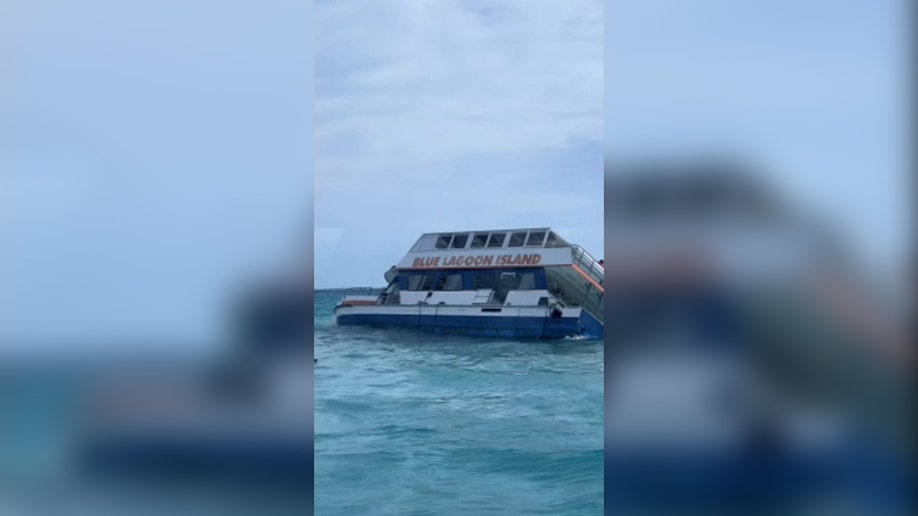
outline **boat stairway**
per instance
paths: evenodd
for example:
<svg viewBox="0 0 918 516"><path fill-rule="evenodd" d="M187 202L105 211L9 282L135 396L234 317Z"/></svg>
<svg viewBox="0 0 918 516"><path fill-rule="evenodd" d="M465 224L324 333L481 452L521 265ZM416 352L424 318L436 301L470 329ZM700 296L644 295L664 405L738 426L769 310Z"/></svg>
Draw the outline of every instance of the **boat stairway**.
<svg viewBox="0 0 918 516"><path fill-rule="evenodd" d="M565 304L571 306L579 306L601 323L604 323L604 305L603 301L604 289L603 267L591 256L584 250L578 246L572 246L572 262L570 266L552 267L546 267L550 290Z"/></svg>

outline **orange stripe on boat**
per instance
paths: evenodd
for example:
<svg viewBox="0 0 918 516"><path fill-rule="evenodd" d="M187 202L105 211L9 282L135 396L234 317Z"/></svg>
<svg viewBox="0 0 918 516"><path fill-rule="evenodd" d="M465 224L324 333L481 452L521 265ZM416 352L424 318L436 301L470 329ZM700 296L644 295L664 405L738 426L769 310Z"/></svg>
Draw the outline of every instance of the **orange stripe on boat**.
<svg viewBox="0 0 918 516"><path fill-rule="evenodd" d="M571 268L572 267L582 276L601 292L604 293L604 289L603 286L597 283L587 274L578 266L575 264L571 264Z"/></svg>

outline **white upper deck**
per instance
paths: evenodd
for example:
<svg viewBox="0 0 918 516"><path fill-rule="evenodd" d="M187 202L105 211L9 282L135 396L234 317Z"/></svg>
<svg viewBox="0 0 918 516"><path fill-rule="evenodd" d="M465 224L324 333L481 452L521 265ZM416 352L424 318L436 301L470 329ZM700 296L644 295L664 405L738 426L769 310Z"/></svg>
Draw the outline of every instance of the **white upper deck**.
<svg viewBox="0 0 918 516"><path fill-rule="evenodd" d="M430 233L422 235L398 265L400 269L479 268L514 267L523 267L570 264L572 259L571 245L549 228L522 228L518 229L486 230Z"/></svg>

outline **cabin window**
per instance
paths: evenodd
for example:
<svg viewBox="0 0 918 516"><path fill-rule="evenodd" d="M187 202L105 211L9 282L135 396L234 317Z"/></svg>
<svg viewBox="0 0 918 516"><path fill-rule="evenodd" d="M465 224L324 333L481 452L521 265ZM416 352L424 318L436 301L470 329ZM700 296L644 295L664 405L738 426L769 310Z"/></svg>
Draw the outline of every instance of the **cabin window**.
<svg viewBox="0 0 918 516"><path fill-rule="evenodd" d="M469 235L467 234L456 234L453 239L450 248L455 249L461 249L465 248Z"/></svg>
<svg viewBox="0 0 918 516"><path fill-rule="evenodd" d="M439 276L435 290L452 291L457 291L462 290L462 275L457 273L449 274Z"/></svg>
<svg viewBox="0 0 918 516"><path fill-rule="evenodd" d="M508 247L522 247L525 241L527 233L525 232L516 232L511 234L509 242Z"/></svg>
<svg viewBox="0 0 918 516"><path fill-rule="evenodd" d="M434 276L431 274L414 274L409 276L408 286L410 291L418 291L431 290L433 283Z"/></svg>
<svg viewBox="0 0 918 516"><path fill-rule="evenodd" d="M493 289L497 284L497 274L492 272L482 272L473 274L473 289Z"/></svg>
<svg viewBox="0 0 918 516"><path fill-rule="evenodd" d="M488 239L488 233L478 233L473 235L471 243L469 248L474 248L476 249L485 247Z"/></svg>
<svg viewBox="0 0 918 516"><path fill-rule="evenodd" d="M439 249L447 249L449 246L452 239L452 234L447 234L445 235L440 235L437 240L435 248Z"/></svg>
<svg viewBox="0 0 918 516"><path fill-rule="evenodd" d="M435 249L435 246L438 239L438 235L423 235L418 241L412 249L412 252L418 252L431 251Z"/></svg>
<svg viewBox="0 0 918 516"><path fill-rule="evenodd" d="M399 285L398 281L393 281L388 287L382 295L381 300L382 304L400 304L400 292Z"/></svg>
<svg viewBox="0 0 918 516"><path fill-rule="evenodd" d="M513 273L501 273L500 276L499 282L496 288L498 293L502 292L501 296L506 296L506 292L518 289L520 284L520 275Z"/></svg>
<svg viewBox="0 0 918 516"><path fill-rule="evenodd" d="M534 231L529 233L528 238L526 242L526 247L541 247L545 238L545 231Z"/></svg>
<svg viewBox="0 0 918 516"><path fill-rule="evenodd" d="M497 248L502 247L506 238L506 233L492 233L488 241L487 246L489 248Z"/></svg>
<svg viewBox="0 0 918 516"><path fill-rule="evenodd" d="M531 272L527 272L520 275L520 283L518 287L519 290L533 290L536 288L535 283L535 274Z"/></svg>
<svg viewBox="0 0 918 516"><path fill-rule="evenodd" d="M550 248L567 247L567 243L557 235L553 232L549 232L547 240L545 244L545 248Z"/></svg>

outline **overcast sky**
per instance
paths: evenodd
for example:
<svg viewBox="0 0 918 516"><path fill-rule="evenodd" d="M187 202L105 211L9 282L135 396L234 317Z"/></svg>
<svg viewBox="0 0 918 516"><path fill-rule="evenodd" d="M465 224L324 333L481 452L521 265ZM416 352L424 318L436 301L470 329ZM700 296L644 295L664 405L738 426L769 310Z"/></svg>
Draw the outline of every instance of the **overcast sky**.
<svg viewBox="0 0 918 516"><path fill-rule="evenodd" d="M13 0L0 3L0 196L0 349L20 345L86 346L112 340L131 347L144 338L159 345L211 339L225 328L231 289L309 247L297 242L311 222L312 19L307 1L242 2L166 0L151 2L40 0Z"/></svg>
<svg viewBox="0 0 918 516"><path fill-rule="evenodd" d="M318 2L316 6L315 178L315 287L384 286L383 272L399 261L422 232L511 227L553 226L561 235L599 256L602 246L603 10L602 1L437 2L409 1Z"/></svg>

